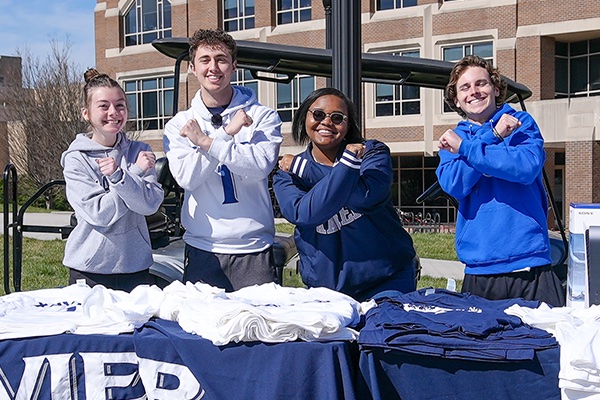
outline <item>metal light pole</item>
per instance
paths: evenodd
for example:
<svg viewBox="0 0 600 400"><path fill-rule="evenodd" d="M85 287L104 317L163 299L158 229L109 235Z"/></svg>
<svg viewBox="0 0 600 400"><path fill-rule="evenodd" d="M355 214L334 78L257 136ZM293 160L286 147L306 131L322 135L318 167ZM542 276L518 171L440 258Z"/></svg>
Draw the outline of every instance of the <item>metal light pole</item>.
<svg viewBox="0 0 600 400"><path fill-rule="evenodd" d="M360 0L331 0L330 2L323 1L325 8L327 3L331 3L332 18L331 25L326 33L327 39L331 38L332 58L332 81L331 85L345 93L355 104L359 113L359 124L361 120L362 99L361 84L361 23L360 19L361 11L361 7Z"/></svg>
<svg viewBox="0 0 600 400"><path fill-rule="evenodd" d="M325 13L325 48L331 51L332 47L332 42L331 31L332 33L331 24L332 24L331 17L331 0L324 0L322 1ZM329 87L332 85L332 81L331 77L326 77L326 86Z"/></svg>

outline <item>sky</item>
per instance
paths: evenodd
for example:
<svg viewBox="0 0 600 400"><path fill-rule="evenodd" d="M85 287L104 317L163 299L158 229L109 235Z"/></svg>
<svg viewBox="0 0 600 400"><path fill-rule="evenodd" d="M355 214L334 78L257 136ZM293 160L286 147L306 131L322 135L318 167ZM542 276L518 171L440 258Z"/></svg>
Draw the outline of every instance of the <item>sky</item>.
<svg viewBox="0 0 600 400"><path fill-rule="evenodd" d="M52 38L61 43L70 42L71 46L70 60L82 68L95 66L94 33L94 10L97 0L0 0L0 55L15 56L18 50L28 49L34 57L39 57L42 62L51 51L50 39Z"/></svg>

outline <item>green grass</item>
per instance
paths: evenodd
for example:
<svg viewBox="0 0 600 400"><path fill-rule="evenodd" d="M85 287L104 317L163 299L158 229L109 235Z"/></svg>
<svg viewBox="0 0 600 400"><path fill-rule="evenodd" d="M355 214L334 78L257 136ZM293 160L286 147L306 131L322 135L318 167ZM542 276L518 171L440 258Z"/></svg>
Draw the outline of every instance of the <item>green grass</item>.
<svg viewBox="0 0 600 400"><path fill-rule="evenodd" d="M22 277L21 290L32 290L64 286L68 284L68 269L62 265L62 259L64 252L65 240L38 240L24 237L23 246ZM457 260L453 242L454 234L430 233L416 233L411 235L414 241L417 252L421 258L428 258L450 260ZM294 268L286 268L284 272L284 285L295 287L303 286L302 282ZM418 284L418 288L431 287L446 288L446 279L422 276ZM276 225L277 232L293 233L293 225L288 223ZM4 272L3 267L0 271L0 295L5 294L3 276ZM4 260L4 243L2 235L0 235L2 242L2 260ZM9 249L12 249L12 237L9 241ZM12 292L13 285L11 274L10 288ZM456 284L460 288L461 281ZM11 250L8 255L12 258Z"/></svg>
<svg viewBox="0 0 600 400"><path fill-rule="evenodd" d="M22 273L21 290L30 290L66 286L68 283L68 269L62 265L62 260L64 253L64 247L66 242L59 239L51 240L40 240L28 238L23 238L22 265ZM14 290L12 270L12 238L9 238L9 244L10 276L10 291ZM0 295L5 294L4 287L4 267L0 274L2 281L0 289ZM2 261L4 266L4 237L0 235L2 242Z"/></svg>

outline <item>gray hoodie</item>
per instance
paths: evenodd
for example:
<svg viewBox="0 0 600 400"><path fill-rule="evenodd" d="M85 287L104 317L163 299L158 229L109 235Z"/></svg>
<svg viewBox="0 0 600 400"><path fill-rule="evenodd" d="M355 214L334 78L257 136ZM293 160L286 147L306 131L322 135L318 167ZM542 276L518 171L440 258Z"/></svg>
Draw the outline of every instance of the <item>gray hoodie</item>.
<svg viewBox="0 0 600 400"><path fill-rule="evenodd" d="M118 273L133 273L149 268L152 263L150 237L144 216L154 214L161 205L163 198L163 190L157 181L155 168L150 169L145 173L135 164L139 151L151 151L150 147L145 143L130 140L121 132L114 147L106 147L90 139L89 134L79 134L62 155L61 162L66 183L66 193L68 201L75 211L77 225L67 240L63 262L67 267L85 272L105 274ZM103 176L95 159L112 156L120 167L109 177Z"/></svg>

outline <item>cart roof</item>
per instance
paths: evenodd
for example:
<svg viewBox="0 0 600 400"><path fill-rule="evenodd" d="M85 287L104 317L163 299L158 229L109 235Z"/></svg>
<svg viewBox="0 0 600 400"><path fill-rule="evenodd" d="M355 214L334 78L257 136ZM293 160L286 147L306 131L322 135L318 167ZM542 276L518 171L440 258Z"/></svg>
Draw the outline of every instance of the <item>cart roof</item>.
<svg viewBox="0 0 600 400"><path fill-rule="evenodd" d="M238 67L249 70L255 78L283 82L288 82L298 74L326 77L332 77L332 51L327 49L312 48L242 40L236 41L238 48ZM443 90L447 83L454 63L440 60L382 54L363 53L361 66L362 82L397 84L403 84ZM189 61L189 38L166 38L155 40L152 44L159 52L172 58L178 58ZM518 102L520 97L524 100L530 97L532 93L527 87L508 78L503 77L508 86L506 101L511 102ZM267 77L263 73L281 74L286 76L283 78Z"/></svg>

